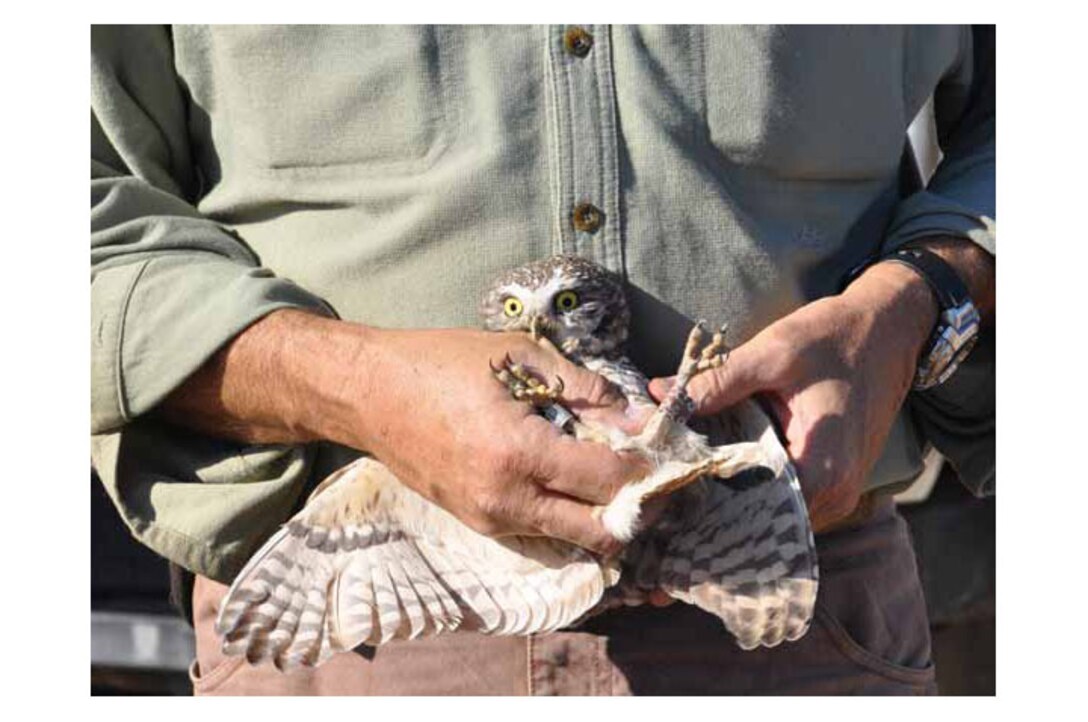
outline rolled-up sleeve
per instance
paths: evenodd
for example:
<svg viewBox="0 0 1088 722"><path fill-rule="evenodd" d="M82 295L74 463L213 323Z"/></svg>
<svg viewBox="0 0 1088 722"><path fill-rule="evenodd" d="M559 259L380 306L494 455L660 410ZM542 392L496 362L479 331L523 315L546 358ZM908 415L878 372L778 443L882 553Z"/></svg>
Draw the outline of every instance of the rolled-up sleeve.
<svg viewBox="0 0 1088 722"><path fill-rule="evenodd" d="M934 95L938 137L944 157L927 187L903 200L897 210L884 243L885 253L919 238L945 236L968 239L996 256L995 161L995 34L993 25L965 30L965 52L958 68L942 81ZM911 394L907 404L923 436L939 450L953 466L964 485L977 495L993 494L996 489L995 454L995 329L984 327L975 350L948 381L932 389Z"/></svg>
<svg viewBox="0 0 1088 722"><path fill-rule="evenodd" d="M959 64L938 86L934 94L934 106L938 136L943 158L927 187L903 200L896 210L884 242L884 251L888 252L917 239L938 235L969 239L995 255L996 248L995 155L995 50L993 25L965 30L964 50Z"/></svg>
<svg viewBox="0 0 1088 722"><path fill-rule="evenodd" d="M202 216L193 205L201 185L188 140L185 97L174 73L169 31L163 27L92 27L91 289L92 299L92 434L114 430L154 407L228 341L258 319L281 307L308 308L331 316L335 314L325 301L262 267L259 258L230 229Z"/></svg>

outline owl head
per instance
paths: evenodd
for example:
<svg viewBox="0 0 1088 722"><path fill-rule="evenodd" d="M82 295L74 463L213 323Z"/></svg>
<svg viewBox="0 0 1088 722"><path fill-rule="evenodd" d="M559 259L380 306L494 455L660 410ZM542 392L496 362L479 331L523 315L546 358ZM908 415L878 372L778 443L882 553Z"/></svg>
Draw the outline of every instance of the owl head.
<svg viewBox="0 0 1088 722"><path fill-rule="evenodd" d="M630 314L620 279L600 265L578 256L558 255L518 267L501 275L485 292L480 308L485 328L495 331L525 331L546 336L564 353L595 356L611 352L623 344L627 337Z"/></svg>

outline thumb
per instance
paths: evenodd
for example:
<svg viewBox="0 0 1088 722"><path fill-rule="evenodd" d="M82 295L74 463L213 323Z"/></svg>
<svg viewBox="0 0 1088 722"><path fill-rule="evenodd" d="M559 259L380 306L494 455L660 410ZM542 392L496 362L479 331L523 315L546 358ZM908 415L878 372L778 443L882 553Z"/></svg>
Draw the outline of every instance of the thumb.
<svg viewBox="0 0 1088 722"><path fill-rule="evenodd" d="M733 350L721 366L697 373L688 384L687 391L695 405L695 414L702 416L714 414L754 394L767 388L766 368L758 342L750 342ZM650 386L651 395L660 402L675 383L675 377L652 379Z"/></svg>
<svg viewBox="0 0 1088 722"><path fill-rule="evenodd" d="M637 436L650 412L630 405L626 397L615 385L599 374L575 367L570 375L574 381L565 388L560 400L568 408L580 418L620 429L629 434Z"/></svg>

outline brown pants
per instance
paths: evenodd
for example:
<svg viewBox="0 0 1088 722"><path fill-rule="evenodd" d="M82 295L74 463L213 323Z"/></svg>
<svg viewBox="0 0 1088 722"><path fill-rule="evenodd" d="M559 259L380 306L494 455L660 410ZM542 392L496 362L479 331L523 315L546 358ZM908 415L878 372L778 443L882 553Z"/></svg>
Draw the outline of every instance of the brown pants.
<svg viewBox="0 0 1088 722"><path fill-rule="evenodd" d="M859 525L817 537L822 575L815 619L810 630L800 641L748 652L740 650L716 618L679 602L666 608L625 609L601 615L574 630L530 637L489 637L467 632L434 639L391 643L376 650L364 648L337 656L318 669L282 674L269 664L252 668L240 658L223 658L213 627L216 608L227 587L198 576L193 597L197 653L191 672L196 695L274 694L401 695L467 694L472 695L780 694L935 694L936 688L927 617L908 530L889 500L884 500Z"/></svg>

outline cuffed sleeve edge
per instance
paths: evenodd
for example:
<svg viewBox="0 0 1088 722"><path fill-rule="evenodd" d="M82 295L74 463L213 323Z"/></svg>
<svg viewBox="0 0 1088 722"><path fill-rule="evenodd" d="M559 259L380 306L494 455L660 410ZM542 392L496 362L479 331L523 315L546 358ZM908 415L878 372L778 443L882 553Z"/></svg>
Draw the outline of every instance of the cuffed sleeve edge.
<svg viewBox="0 0 1088 722"><path fill-rule="evenodd" d="M92 395L92 434L114 430L157 405L231 339L268 313L285 308L303 308L336 318L331 305L288 280L273 276L267 269L244 266L204 254L197 257L180 254L146 260L135 270L126 266L106 270L92 288L92 312L99 330L92 366L93 386L109 382ZM121 282L126 288L120 299L112 292ZM105 278L113 274L130 278Z"/></svg>
<svg viewBox="0 0 1088 722"><path fill-rule="evenodd" d="M129 418L123 389L124 381L121 363L124 334L125 316L137 282L151 260L112 269L101 277L100 281L92 285L92 352L91 377L92 399L91 410L92 432L119 427Z"/></svg>
<svg viewBox="0 0 1088 722"><path fill-rule="evenodd" d="M993 218L978 213L928 192L920 192L903 202L895 218L891 224L884 243L883 252L888 253L912 241L931 236L952 236L972 241L996 257L996 223Z"/></svg>

